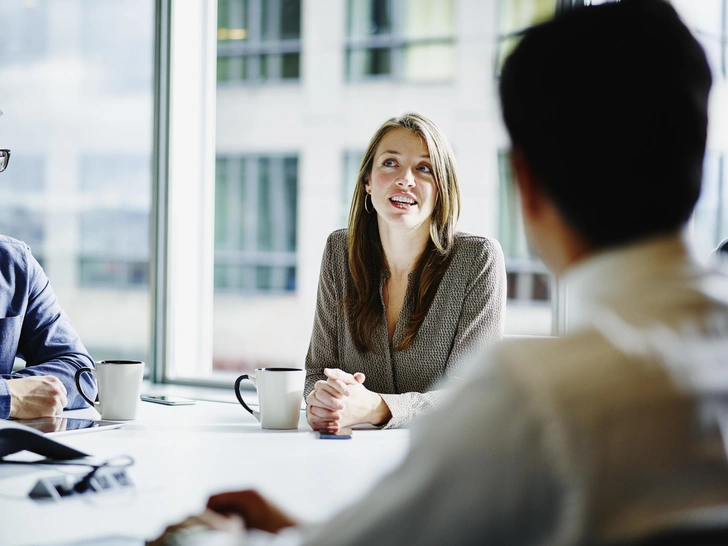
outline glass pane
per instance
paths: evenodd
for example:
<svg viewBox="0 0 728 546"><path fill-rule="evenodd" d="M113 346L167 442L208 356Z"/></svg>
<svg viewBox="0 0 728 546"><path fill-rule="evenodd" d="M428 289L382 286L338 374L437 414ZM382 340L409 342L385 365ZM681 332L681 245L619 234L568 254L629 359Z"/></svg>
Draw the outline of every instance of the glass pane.
<svg viewBox="0 0 728 546"><path fill-rule="evenodd" d="M706 0L702 2L694 2L687 0L673 0L673 5L701 43L705 51L713 73L714 83L711 93L711 105L709 129L708 146L703 168L702 193L695 210L690 233L698 259L704 259L717 247L720 242L728 237L728 150L725 136L727 128L725 115L715 106L725 101L726 56L728 52L728 3L723 0Z"/></svg>
<svg viewBox="0 0 728 546"><path fill-rule="evenodd" d="M349 0L347 13L348 27L348 37L359 39L374 36L389 35L392 31L392 5L391 0Z"/></svg>
<svg viewBox="0 0 728 546"><path fill-rule="evenodd" d="M514 211L515 194L505 194L512 208L500 203L498 151L507 145L499 117L487 114L497 111L496 85L487 78L494 73L493 56L483 55L484 47L496 48L498 30L497 7L486 2L425 1L418 10L418 2L354 0L327 2L300 2L301 16L307 23L306 31L327 47L313 47L306 52L306 86L271 86L276 79L295 75L296 55L267 41L268 50L251 52L248 58L257 79L262 71L267 87L219 85L216 124L218 159L215 230L214 369L237 371L264 365L302 365L310 339L322 252L329 232L346 225L351 197L363 150L379 125L389 117L409 110L420 110L441 126L457 151L462 197L461 230L506 240L513 250L509 258L513 293L506 316L508 333L550 333L549 278L542 264L532 259L523 236L517 213L501 219L498 206ZM345 74L338 74L336 51L346 53ZM236 158L246 158L246 165L221 176L221 168L230 169ZM482 25L463 27L463 21L486 20ZM266 10L283 3L277 0L260 4ZM454 66L463 81L454 82ZM445 85L428 85L432 81L444 81ZM422 41L402 43L407 37Z"/></svg>
<svg viewBox="0 0 728 546"><path fill-rule="evenodd" d="M248 0L218 0L218 21L217 25L218 31L217 37L219 42L225 43L243 41L249 39L248 16Z"/></svg>
<svg viewBox="0 0 728 546"><path fill-rule="evenodd" d="M547 20L553 17L556 9L557 0L499 0L498 32L500 36L497 47L497 57L495 69L495 74L499 73L504 60L516 46L519 38L511 35L523 29Z"/></svg>
<svg viewBox="0 0 728 546"><path fill-rule="evenodd" d="M451 38L454 31L454 0L405 0L406 14L403 27L403 32L405 39L442 38Z"/></svg>
<svg viewBox="0 0 728 546"><path fill-rule="evenodd" d="M728 78L728 6L724 0L704 0L700 2L695 2L688 0L674 0L672 3L686 23L690 27L705 50L714 78Z"/></svg>
<svg viewBox="0 0 728 546"><path fill-rule="evenodd" d="M455 66L454 49L453 44L432 44L428 45L409 46L404 48L404 61L403 76L406 81L415 82L430 82L445 81L453 79Z"/></svg>
<svg viewBox="0 0 728 546"><path fill-rule="evenodd" d="M272 78L275 79L279 72L280 55L261 55L259 58L259 71L258 75L259 79L264 81Z"/></svg>
<svg viewBox="0 0 728 546"><path fill-rule="evenodd" d="M29 62L39 61L48 56L49 42L51 38L49 31L52 27L49 20L49 0L44 0L33 2L27 2L7 1L0 3L0 24L2 28L0 35L0 50L6 53L1 61L4 66L19 65Z"/></svg>
<svg viewBox="0 0 728 546"><path fill-rule="evenodd" d="M41 261L58 297L93 358L137 358L149 361L150 334L149 263L149 225L152 150L154 27L154 0L67 0L63 1L39 0L32 2L0 2L0 46L5 53L0 60L0 79L3 83L0 122L1 145L14 151L8 168L0 177L0 233L27 240Z"/></svg>
<svg viewBox="0 0 728 546"><path fill-rule="evenodd" d="M272 230L273 230L271 214L271 190L270 167L271 162L269 158L260 158L258 162L258 205L257 209L258 219L257 242L257 250L273 250L272 239Z"/></svg>
<svg viewBox="0 0 728 546"><path fill-rule="evenodd" d="M389 48L374 48L370 49L357 49L348 51L348 75L349 79L358 79L363 77L381 75L389 75L391 72L391 53Z"/></svg>
<svg viewBox="0 0 728 546"><path fill-rule="evenodd" d="M696 208L693 221L692 237L699 258L707 258L720 242L728 237L728 154L709 151L706 155L703 170L702 193Z"/></svg>
<svg viewBox="0 0 728 546"><path fill-rule="evenodd" d="M290 53L281 55L281 79L298 79L300 76L300 55L297 53Z"/></svg>
<svg viewBox="0 0 728 546"><path fill-rule="evenodd" d="M340 226L345 227L347 226L351 203L357 180L358 174L364 151L360 150L353 151L348 149L344 154L341 199L341 215Z"/></svg>
<svg viewBox="0 0 728 546"><path fill-rule="evenodd" d="M515 32L547 20L553 17L556 8L557 0L499 0L499 34L502 36Z"/></svg>
<svg viewBox="0 0 728 546"><path fill-rule="evenodd" d="M529 246L523 225L521 211L518 200L518 194L507 151L501 149L498 153L499 187L499 220L498 239L505 255L508 286L508 311L506 315L506 331L513 333L527 333L531 335L551 335L551 319L549 277L545 266Z"/></svg>
<svg viewBox="0 0 728 546"><path fill-rule="evenodd" d="M300 39L300 34L301 12L300 6L301 4L300 0L281 0L280 25L280 39Z"/></svg>
<svg viewBox="0 0 728 546"><path fill-rule="evenodd" d="M217 159L216 192L215 301L215 324L247 325L245 331L220 325L214 328L214 369L248 369L247 359L252 355L260 355L270 361L282 361L280 354L289 350L272 338L278 316L270 311L278 306L285 294L296 290L298 159L294 156L270 155L244 158L222 157Z"/></svg>

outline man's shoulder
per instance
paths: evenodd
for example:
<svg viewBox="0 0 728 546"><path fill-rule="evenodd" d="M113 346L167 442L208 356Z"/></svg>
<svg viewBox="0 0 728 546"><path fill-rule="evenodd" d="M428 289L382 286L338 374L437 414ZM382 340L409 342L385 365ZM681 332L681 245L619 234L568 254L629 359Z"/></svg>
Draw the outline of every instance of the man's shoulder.
<svg viewBox="0 0 728 546"><path fill-rule="evenodd" d="M5 259L9 258L14 259L22 259L30 252L30 248L28 244L17 239L4 235L0 235L0 253Z"/></svg>

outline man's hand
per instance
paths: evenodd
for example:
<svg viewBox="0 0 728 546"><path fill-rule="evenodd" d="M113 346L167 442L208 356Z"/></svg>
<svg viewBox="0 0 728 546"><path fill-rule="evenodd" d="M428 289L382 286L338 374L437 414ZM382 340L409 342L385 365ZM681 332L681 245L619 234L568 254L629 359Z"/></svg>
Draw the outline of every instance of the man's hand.
<svg viewBox="0 0 728 546"><path fill-rule="evenodd" d="M363 373L349 374L339 369L325 369L324 373L329 377L326 381L318 381L314 389L307 399L307 416L309 423L314 430L323 429L337 430L344 427L365 423L378 425L387 421L391 416L388 406L378 394L368 390L364 385L365 377Z"/></svg>
<svg viewBox="0 0 728 546"><path fill-rule="evenodd" d="M32 376L7 380L11 396L10 418L29 418L53 416L60 415L68 403L66 389L62 382L55 376Z"/></svg>
<svg viewBox="0 0 728 546"><path fill-rule="evenodd" d="M241 517L246 528L263 530L272 533L277 533L283 528L295 526L300 523L268 501L255 490L245 490L241 491L224 493L210 497L207 505L207 509L228 517L237 516Z"/></svg>

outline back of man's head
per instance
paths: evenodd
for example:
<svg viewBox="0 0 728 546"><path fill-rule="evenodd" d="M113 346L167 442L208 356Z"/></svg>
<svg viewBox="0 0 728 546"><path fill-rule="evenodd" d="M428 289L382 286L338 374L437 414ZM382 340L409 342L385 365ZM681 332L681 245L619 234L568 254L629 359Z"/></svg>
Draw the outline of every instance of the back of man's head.
<svg viewBox="0 0 728 546"><path fill-rule="evenodd" d="M689 219L700 192L707 127L707 108L711 77L704 51L670 5L660 0L624 0L619 3L575 9L527 32L505 63L501 74L500 94L504 120L514 147L522 152L529 167L567 222L594 248L608 247L653 235L677 230Z"/></svg>

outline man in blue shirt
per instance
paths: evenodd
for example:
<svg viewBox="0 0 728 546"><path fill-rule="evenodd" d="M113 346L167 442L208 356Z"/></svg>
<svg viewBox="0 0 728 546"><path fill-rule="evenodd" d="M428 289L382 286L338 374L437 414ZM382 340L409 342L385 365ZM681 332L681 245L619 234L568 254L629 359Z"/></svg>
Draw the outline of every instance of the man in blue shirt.
<svg viewBox="0 0 728 546"><path fill-rule="evenodd" d="M75 371L83 367L94 367L94 363L81 341L70 320L60 306L48 278L26 244L0 234L0 418L27 418L58 415L66 408L73 409L88 406L74 386ZM92 396L97 386L91 374L83 374L84 392ZM0 173L8 166L10 150L0 150ZM12 370L16 356L25 359L26 367L16 372Z"/></svg>

